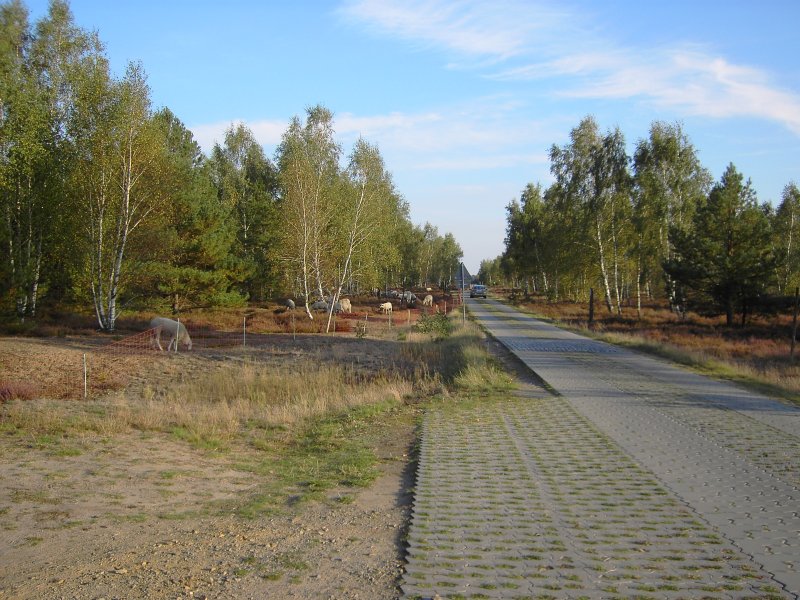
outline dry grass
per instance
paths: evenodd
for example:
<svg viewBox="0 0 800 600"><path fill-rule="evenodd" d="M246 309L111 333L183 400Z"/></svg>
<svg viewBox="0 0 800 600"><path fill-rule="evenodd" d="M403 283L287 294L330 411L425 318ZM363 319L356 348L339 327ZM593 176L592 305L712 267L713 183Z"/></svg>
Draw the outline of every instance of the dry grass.
<svg viewBox="0 0 800 600"><path fill-rule="evenodd" d="M17 399L22 400L29 400L35 397L37 393L37 387L29 383L12 381L0 381L0 403L6 402Z"/></svg>
<svg viewBox="0 0 800 600"><path fill-rule="evenodd" d="M455 319L459 324L451 335L443 338L433 334L416 333L408 336L410 342L402 347L402 351L409 363L419 365L415 379L419 381L431 380L431 374L434 379L440 380L445 389L449 388L460 394L481 393L508 390L512 384L510 376L490 357L483 344L484 335L478 326L471 321L461 324L459 319Z"/></svg>
<svg viewBox="0 0 800 600"><path fill-rule="evenodd" d="M706 373L754 385L762 390L800 403L800 356L796 355L794 363L790 359L791 319L790 315L757 316L750 319L746 327L726 327L722 316L708 316L690 312L682 319L663 305L651 304L643 307L640 319L634 307L625 307L621 316L609 314L599 301L595 305L595 321L590 328L588 321L588 304L571 302L551 303L539 298L518 304L526 310L553 320L567 327L609 341L663 356Z"/></svg>
<svg viewBox="0 0 800 600"><path fill-rule="evenodd" d="M86 401L39 400L23 402L13 400L25 397L23 388L6 386L9 398L0 412L0 423L3 427L44 435L72 435L96 434L108 436L131 431L174 433L191 441L208 440L224 443L237 439L253 429L293 428L321 416L338 413L360 406L397 402L405 398L421 398L452 389L496 385L506 381L500 371L488 358L481 344L482 333L473 325L469 324L447 339L433 340L429 334L398 332L406 341L377 342L386 354L382 360L370 365L352 366L345 352L341 362L323 361L313 353L305 357L288 358L281 364L259 362L257 354L232 357L221 364L203 361L178 377L166 374L150 379L139 388L115 390ZM176 368L187 363L175 363Z"/></svg>
<svg viewBox="0 0 800 600"><path fill-rule="evenodd" d="M380 338L358 339L354 336L310 336L257 348L173 355L150 363L147 376L128 380L124 388L81 400L35 398L30 400L12 399L0 405L0 434L6 446L23 457L28 448L40 449L52 458L99 451L115 453L118 445L136 437L129 434L141 431L141 442L156 447L166 440L184 442L206 460L219 461L238 473L248 473L250 487L221 504L198 499L197 510L253 518L298 507L304 500L335 500L342 497L341 490L329 495L332 488L368 485L378 474L383 450L399 443L406 452L421 409L428 401L460 402L485 396L484 387L502 379L500 371L486 356L480 331L472 325L445 339L434 340L432 336L397 326Z"/></svg>
<svg viewBox="0 0 800 600"><path fill-rule="evenodd" d="M6 405L2 421L8 426L39 433L55 434L92 432L107 436L131 430L159 432L183 431L192 439L213 438L219 440L231 440L246 428L255 426L264 428L290 426L324 414L338 412L357 406L390 400L397 401L411 392L411 383L398 378L377 377L371 380L356 375L343 368L329 366L317 368L312 363L296 366L289 372L281 367L247 364L227 366L191 381L160 388L146 387L142 398L122 392L106 399L88 403L54 402L13 402Z"/></svg>

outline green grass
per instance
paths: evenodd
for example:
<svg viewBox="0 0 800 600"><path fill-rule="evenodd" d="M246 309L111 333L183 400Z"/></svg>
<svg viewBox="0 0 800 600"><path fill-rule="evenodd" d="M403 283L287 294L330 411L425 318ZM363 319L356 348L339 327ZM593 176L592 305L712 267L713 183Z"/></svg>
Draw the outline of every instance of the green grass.
<svg viewBox="0 0 800 600"><path fill-rule="evenodd" d="M378 458L373 449L377 434L395 419L405 419L399 401L386 401L381 403L360 406L332 415L311 420L278 454L263 461L240 465L242 469L268 476L271 481L237 508L237 513L244 517L251 518L280 511L287 501L291 504L324 499L329 490L339 487L365 487L372 483L379 473ZM343 503L352 503L352 495L339 494L332 500Z"/></svg>
<svg viewBox="0 0 800 600"><path fill-rule="evenodd" d="M209 435L204 432L193 431L187 427L177 426L171 429L171 435L177 439L188 443L197 449L212 453L228 451L229 445L224 441L212 435Z"/></svg>

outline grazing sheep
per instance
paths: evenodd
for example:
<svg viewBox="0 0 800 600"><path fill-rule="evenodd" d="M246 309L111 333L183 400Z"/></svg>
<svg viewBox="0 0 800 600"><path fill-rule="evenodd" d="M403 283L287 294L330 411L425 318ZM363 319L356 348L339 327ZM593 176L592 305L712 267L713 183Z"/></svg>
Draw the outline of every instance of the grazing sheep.
<svg viewBox="0 0 800 600"><path fill-rule="evenodd" d="M348 314L352 313L352 305L350 299L346 298L340 299L341 311Z"/></svg>
<svg viewBox="0 0 800 600"><path fill-rule="evenodd" d="M290 310L294 310L295 308L295 302L291 299L287 299L285 303L285 306Z"/></svg>
<svg viewBox="0 0 800 600"><path fill-rule="evenodd" d="M314 302L311 306L311 309L317 311L324 311L324 312L328 311L329 306L328 302L327 302L323 300L322 300Z"/></svg>
<svg viewBox="0 0 800 600"><path fill-rule="evenodd" d="M428 307L432 307L433 303L433 296L429 294L424 297L423 302L423 306Z"/></svg>
<svg viewBox="0 0 800 600"><path fill-rule="evenodd" d="M386 303L382 303L379 307L379 311L386 314L391 314L392 312L392 303L390 302L384 302Z"/></svg>
<svg viewBox="0 0 800 600"><path fill-rule="evenodd" d="M154 341L159 350L163 351L160 341L162 332L170 335L170 338L167 351L170 351L174 348L177 353L178 345L181 342L185 344L188 350L192 350L192 342L187 330L183 323L168 318L160 317L154 317L150 323L150 328L154 330Z"/></svg>

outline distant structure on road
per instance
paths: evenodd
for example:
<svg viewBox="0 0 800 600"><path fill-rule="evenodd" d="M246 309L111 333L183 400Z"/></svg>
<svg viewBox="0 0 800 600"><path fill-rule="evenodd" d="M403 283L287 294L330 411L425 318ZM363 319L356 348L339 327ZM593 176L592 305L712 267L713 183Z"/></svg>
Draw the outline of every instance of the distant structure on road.
<svg viewBox="0 0 800 600"><path fill-rule="evenodd" d="M470 287L472 281L472 277L467 270L462 261L454 274L453 280L457 289L464 290Z"/></svg>

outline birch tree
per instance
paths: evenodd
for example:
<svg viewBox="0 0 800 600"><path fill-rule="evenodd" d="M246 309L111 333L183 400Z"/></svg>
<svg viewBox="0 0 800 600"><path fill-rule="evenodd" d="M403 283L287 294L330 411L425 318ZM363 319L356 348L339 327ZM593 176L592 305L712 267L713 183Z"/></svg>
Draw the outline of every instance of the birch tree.
<svg viewBox="0 0 800 600"><path fill-rule="evenodd" d="M66 204L68 175L72 166L73 142L69 135L69 124L73 113L75 76L87 56L100 51L100 44L95 34L88 34L75 26L66 1L54 0L50 5L48 13L31 32L25 9L17 1L0 6L0 53L2 88L0 114L2 168L3 214L5 233L6 263L15 298L18 317L35 316L42 283L48 273L51 279L63 280L69 253L64 251L74 233L71 207Z"/></svg>
<svg viewBox="0 0 800 600"><path fill-rule="evenodd" d="M618 128L602 137L593 117L586 117L570 134L570 142L561 148L553 144L550 152L551 170L560 199L565 204L564 211L580 213L587 235L591 237L603 287L606 306L609 312L620 312L620 263L623 257L624 240L626 223L625 216L630 206L630 177L627 167L628 159L624 147L624 139Z"/></svg>
<svg viewBox="0 0 800 600"><path fill-rule="evenodd" d="M341 295L343 286L351 275L357 276L372 263L371 259L374 255L366 251L386 233L385 221L397 210L396 196L391 178L385 167L384 162L377 147L370 144L362 139L358 139L350 156L347 172L347 184L338 211L342 243L334 246L336 262L342 265L330 302L326 331L330 330L333 310ZM354 259L360 255L359 268L354 267Z"/></svg>
<svg viewBox="0 0 800 600"><path fill-rule="evenodd" d="M3 265L0 291L12 295L17 316L23 319L28 312L29 284L36 260L34 247L38 236L37 201L33 187L37 163L44 153L42 134L45 123L41 90L30 65L31 35L27 11L19 1L0 6L0 209L2 213L0 236L3 246Z"/></svg>
<svg viewBox="0 0 800 600"><path fill-rule="evenodd" d="M673 242L668 234L672 228L683 230L690 226L697 205L702 202L710 187L711 177L707 170L701 165L695 149L679 124L656 122L650 128L649 138L638 141L634 156L635 181L636 185L634 220L637 236L637 306L641 308L641 284L643 279L650 280L654 274L663 272L662 265L671 259ZM677 303L676 291L669 277L665 272L667 297L672 307Z"/></svg>
<svg viewBox="0 0 800 600"><path fill-rule="evenodd" d="M313 319L310 307L310 301L313 293L321 300L325 297L324 284L324 264L331 241L326 235L335 215L335 196L339 174L338 162L341 151L339 145L334 141L333 116L329 110L320 106L307 109L307 118L304 125L296 116L290 124L277 151L277 161L282 193L282 212L284 219L281 243L281 255L290 280L297 279L300 284L307 315Z"/></svg>
<svg viewBox="0 0 800 600"><path fill-rule="evenodd" d="M781 201L774 217L774 237L778 261L778 291L787 294L800 284L800 190L795 183L790 183L784 188Z"/></svg>
<svg viewBox="0 0 800 600"><path fill-rule="evenodd" d="M130 237L165 200L159 179L165 153L164 142L151 117L149 91L142 68L136 64L130 64L123 80L115 81L110 78L106 61L101 57L95 57L92 71L83 82L78 104L79 116L76 129L79 149L74 184L81 203L89 252L88 279L97 320L103 331L113 331L119 312L119 297L122 288L126 251Z"/></svg>

